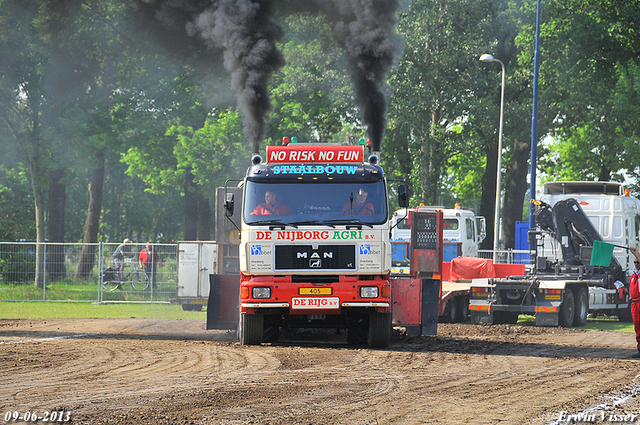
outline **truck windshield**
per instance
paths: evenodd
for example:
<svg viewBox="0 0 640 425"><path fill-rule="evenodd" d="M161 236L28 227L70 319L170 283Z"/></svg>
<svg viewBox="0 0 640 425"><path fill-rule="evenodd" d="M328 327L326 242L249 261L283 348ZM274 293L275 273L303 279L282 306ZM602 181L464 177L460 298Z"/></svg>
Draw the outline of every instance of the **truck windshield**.
<svg viewBox="0 0 640 425"><path fill-rule="evenodd" d="M331 226L343 224L359 224L371 225L384 223L387 219L387 199L384 181L366 182L317 182L319 181L286 183L247 181L244 189L243 216L246 223L289 224L299 226L322 224Z"/></svg>

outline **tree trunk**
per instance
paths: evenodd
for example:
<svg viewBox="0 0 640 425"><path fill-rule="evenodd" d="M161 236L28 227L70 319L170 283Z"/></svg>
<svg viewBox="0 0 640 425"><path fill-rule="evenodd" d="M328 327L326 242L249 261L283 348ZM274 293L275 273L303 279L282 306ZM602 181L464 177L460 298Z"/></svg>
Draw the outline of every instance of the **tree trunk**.
<svg viewBox="0 0 640 425"><path fill-rule="evenodd" d="M35 266L35 278L34 282L37 287L44 288L45 282L45 213L44 198L42 192L43 180L46 175L41 164L42 150L43 148L40 134L39 117L40 111L39 106L35 102L32 106L33 110L33 119L32 126L30 130L29 140L31 149L28 160L28 166L31 176L31 182L34 199L36 233Z"/></svg>
<svg viewBox="0 0 640 425"><path fill-rule="evenodd" d="M184 238L187 241L193 241L198 239L198 207L197 188L194 182L194 177L190 170L186 173L184 190L185 196L185 209Z"/></svg>
<svg viewBox="0 0 640 425"><path fill-rule="evenodd" d="M65 172L61 169L49 171L49 189L48 196L49 200L48 211L48 230L49 242L59 242L63 243L65 238L65 217L66 185L60 181L64 178ZM48 277L54 279L66 277L65 250L64 245L50 244L47 250L47 262L46 269Z"/></svg>
<svg viewBox="0 0 640 425"><path fill-rule="evenodd" d="M491 144L487 154L487 160L485 170L482 179L482 187L479 214L485 217L486 221L486 230L487 236L481 245L481 249L489 250L493 248L494 223L495 205L496 187L497 151L497 139L495 144Z"/></svg>
<svg viewBox="0 0 640 425"><path fill-rule="evenodd" d="M85 223L83 229L83 245L80 260L76 274L76 279L89 278L95 265L100 219L105 171L105 155L104 151L99 151L96 155L96 166L92 172L91 183L89 187L89 201Z"/></svg>
<svg viewBox="0 0 640 425"><path fill-rule="evenodd" d="M211 211L210 207L209 200L202 195L201 190L197 190L197 195L198 222L197 229L197 236L198 240L208 241L212 240L211 235Z"/></svg>
<svg viewBox="0 0 640 425"><path fill-rule="evenodd" d="M442 162L439 143L435 133L437 123L440 121L440 114L438 110L432 110L429 134L422 146L422 161L423 165L420 174L420 181L421 201L428 205L435 205L437 202L440 170Z"/></svg>
<svg viewBox="0 0 640 425"><path fill-rule="evenodd" d="M503 222L503 232L506 248L515 248L515 221L522 220L524 199L527 188L528 159L530 150L530 141L523 141L515 140L513 146L512 162L508 165L506 174L508 177L506 183L504 202L504 206L502 210Z"/></svg>
<svg viewBox="0 0 640 425"><path fill-rule="evenodd" d="M32 165L31 177L32 175L32 188L34 196L36 230L35 273L35 285L40 288L44 288L45 282L45 227L44 200L41 188L39 186L37 181L40 175Z"/></svg>

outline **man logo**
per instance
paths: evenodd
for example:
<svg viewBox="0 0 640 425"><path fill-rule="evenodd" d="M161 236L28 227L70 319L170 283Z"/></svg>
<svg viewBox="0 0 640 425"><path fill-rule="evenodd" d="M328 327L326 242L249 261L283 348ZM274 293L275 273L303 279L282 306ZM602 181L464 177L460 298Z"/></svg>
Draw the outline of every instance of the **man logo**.
<svg viewBox="0 0 640 425"><path fill-rule="evenodd" d="M371 248L370 244L364 244L360 245L360 254L363 255L370 255L371 253Z"/></svg>
<svg viewBox="0 0 640 425"><path fill-rule="evenodd" d="M261 245L252 245L251 248L251 254L254 255L260 255L262 254L262 250Z"/></svg>
<svg viewBox="0 0 640 425"><path fill-rule="evenodd" d="M319 259L315 259L317 260L310 260L309 265L310 268L321 268L322 264L322 261Z"/></svg>

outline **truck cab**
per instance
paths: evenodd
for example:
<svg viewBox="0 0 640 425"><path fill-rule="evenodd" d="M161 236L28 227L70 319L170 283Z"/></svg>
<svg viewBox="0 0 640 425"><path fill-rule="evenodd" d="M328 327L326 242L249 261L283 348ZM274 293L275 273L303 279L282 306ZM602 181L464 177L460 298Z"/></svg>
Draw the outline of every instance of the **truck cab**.
<svg viewBox="0 0 640 425"><path fill-rule="evenodd" d="M454 208L448 208L432 206L422 206L415 208L395 210L392 217L392 234L391 238L393 242L409 242L411 237L411 214L416 211L437 209L443 211L443 261L448 262L457 257L477 257L480 244L486 236L486 223L484 217L476 216L474 210L462 208L458 205ZM395 252L401 250L402 244L394 244L394 263L400 254Z"/></svg>
<svg viewBox="0 0 640 425"><path fill-rule="evenodd" d="M241 235L239 248L240 270L240 318L238 331L241 343L249 345L277 341L281 328L346 328L348 343L366 343L372 347L388 346L391 330L391 300L389 276L391 267L391 250L389 240L389 218L386 180L376 154L364 159L364 146L291 143L286 142L281 146L267 146L267 161L256 155L242 182ZM234 215L233 199L226 201L225 214Z"/></svg>
<svg viewBox="0 0 640 425"><path fill-rule="evenodd" d="M552 206L559 201L572 198L578 201L582 209L604 241L618 246L614 248L614 255L624 270L634 270L633 255L619 246L634 247L640 247L640 200L631 196L629 191L624 189L622 183L612 182L569 181L565 182L552 182L544 183L543 190L540 200ZM544 239L544 256L552 261L561 258L561 250L557 241L550 237Z"/></svg>

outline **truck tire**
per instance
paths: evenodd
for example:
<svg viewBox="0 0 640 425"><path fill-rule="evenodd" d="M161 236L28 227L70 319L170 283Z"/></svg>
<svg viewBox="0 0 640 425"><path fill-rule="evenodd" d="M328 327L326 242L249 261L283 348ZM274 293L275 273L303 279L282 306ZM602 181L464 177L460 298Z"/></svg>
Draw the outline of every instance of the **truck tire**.
<svg viewBox="0 0 640 425"><path fill-rule="evenodd" d="M392 317L391 313L373 313L370 315L369 328L367 341L369 348L386 348L390 342L392 326Z"/></svg>
<svg viewBox="0 0 640 425"><path fill-rule="evenodd" d="M633 319L631 313L631 302L627 307L625 307L618 309L618 320L621 322L628 323L632 323Z"/></svg>
<svg viewBox="0 0 640 425"><path fill-rule="evenodd" d="M367 339L369 327L369 319L366 315L360 314L355 314L349 317L348 321L347 330L347 345L362 345L367 343Z"/></svg>
<svg viewBox="0 0 640 425"><path fill-rule="evenodd" d="M251 314L241 313L239 324L239 340L242 345L257 345L261 343L263 339L264 327L264 316Z"/></svg>
<svg viewBox="0 0 640 425"><path fill-rule="evenodd" d="M457 314L456 323L464 323L469 321L469 298L466 296L457 297L456 302L458 303L457 310Z"/></svg>
<svg viewBox="0 0 640 425"><path fill-rule="evenodd" d="M268 343L273 343L278 342L280 334L280 316L268 315L264 316L263 333L263 342Z"/></svg>
<svg viewBox="0 0 640 425"><path fill-rule="evenodd" d="M457 323L459 316L458 306L459 307L457 298L454 297L449 300L445 308L445 321L449 323Z"/></svg>
<svg viewBox="0 0 640 425"><path fill-rule="evenodd" d="M573 325L575 314L575 301L573 291L569 290L565 290L565 298L559 309L559 326L564 327L569 327Z"/></svg>
<svg viewBox="0 0 640 425"><path fill-rule="evenodd" d="M587 318L588 312L588 293L586 288L582 287L578 288L573 288L572 292L573 292L575 300L575 313L573 321L573 326L582 327L586 325Z"/></svg>
<svg viewBox="0 0 640 425"><path fill-rule="evenodd" d="M202 305L200 304L182 304L182 307L183 311L202 311Z"/></svg>

